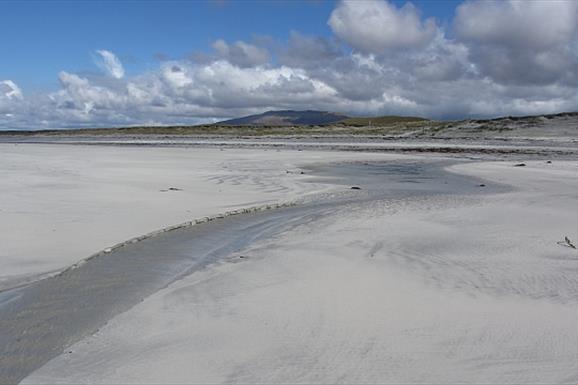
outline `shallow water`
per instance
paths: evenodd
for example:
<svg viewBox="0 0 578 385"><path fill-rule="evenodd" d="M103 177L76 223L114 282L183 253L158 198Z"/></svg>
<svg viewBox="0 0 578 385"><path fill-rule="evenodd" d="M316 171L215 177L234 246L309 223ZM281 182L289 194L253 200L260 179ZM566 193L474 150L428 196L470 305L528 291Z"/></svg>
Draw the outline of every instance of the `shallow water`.
<svg viewBox="0 0 578 385"><path fill-rule="evenodd" d="M16 383L52 358L64 352L66 347L93 333L114 316L129 309L143 299L178 279L245 248L255 241L267 238L315 218L323 216L356 202L421 195L442 194L461 194L500 191L502 187L483 182L487 186L480 188L481 181L443 171L444 162L399 161L384 163L354 163L313 166L308 172L320 179L345 186L342 194L324 195L314 201L298 206L248 214L236 215L186 228L170 231L95 257L75 269L70 269L56 276L22 287L0 293L0 383ZM350 190L348 186L359 186L362 190Z"/></svg>
<svg viewBox="0 0 578 385"><path fill-rule="evenodd" d="M326 165L315 165L308 168L309 173L316 176L311 182L328 182L352 187L356 186L367 191L367 195L373 199L392 198L397 198L405 196L444 194L450 193L457 194L467 194L491 191L496 192L508 191L509 187L478 180L474 178L444 171L444 167L456 163L455 161L441 160L417 160L411 161L400 160L384 162L348 162Z"/></svg>

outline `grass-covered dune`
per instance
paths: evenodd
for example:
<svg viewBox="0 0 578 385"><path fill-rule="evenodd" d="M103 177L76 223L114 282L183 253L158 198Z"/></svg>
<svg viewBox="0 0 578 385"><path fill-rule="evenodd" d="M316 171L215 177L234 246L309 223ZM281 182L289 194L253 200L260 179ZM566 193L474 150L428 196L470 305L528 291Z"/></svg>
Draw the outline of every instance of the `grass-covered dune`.
<svg viewBox="0 0 578 385"><path fill-rule="evenodd" d="M321 111L270 111L265 113L211 124L160 126L139 126L104 128L92 128L48 130L14 131L0 131L0 135L37 136L144 136L148 135L165 136L217 136L240 137L281 136L349 136L410 137L463 138L527 137L553 137L578 138L578 113L565 113L545 115L512 117L512 116L490 119L471 119L451 121L440 121L408 116L349 117L345 115Z"/></svg>

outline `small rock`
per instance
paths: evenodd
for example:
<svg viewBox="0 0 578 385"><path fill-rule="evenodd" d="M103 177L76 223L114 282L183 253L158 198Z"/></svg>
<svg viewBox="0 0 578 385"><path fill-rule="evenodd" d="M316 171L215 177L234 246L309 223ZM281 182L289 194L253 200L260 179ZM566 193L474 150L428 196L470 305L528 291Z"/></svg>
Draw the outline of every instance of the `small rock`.
<svg viewBox="0 0 578 385"><path fill-rule="evenodd" d="M524 163L517 163L519 164L515 164L514 167L523 167L527 165Z"/></svg>
<svg viewBox="0 0 578 385"><path fill-rule="evenodd" d="M351 187L350 188L350 189L355 190L361 190L361 187L357 186L353 186Z"/></svg>
<svg viewBox="0 0 578 385"><path fill-rule="evenodd" d="M548 164L551 164L553 162L549 160L545 162Z"/></svg>
<svg viewBox="0 0 578 385"><path fill-rule="evenodd" d="M182 191L182 189L173 187L169 187L168 190L171 191Z"/></svg>
<svg viewBox="0 0 578 385"><path fill-rule="evenodd" d="M483 184L479 184L479 187L484 187L487 185Z"/></svg>

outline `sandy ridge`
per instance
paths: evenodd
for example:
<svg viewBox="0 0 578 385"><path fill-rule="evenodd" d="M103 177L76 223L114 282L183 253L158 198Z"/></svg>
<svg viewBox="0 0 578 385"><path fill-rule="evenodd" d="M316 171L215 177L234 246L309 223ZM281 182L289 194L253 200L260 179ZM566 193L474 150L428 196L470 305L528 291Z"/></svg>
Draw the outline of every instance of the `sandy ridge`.
<svg viewBox="0 0 578 385"><path fill-rule="evenodd" d="M53 275L54 276L58 276L67 272L78 268L90 260L112 252L126 246L148 239L153 238L164 233L180 229L189 228L193 226L232 216L259 212L296 206L297 202L286 202L284 203L270 204L237 209L217 214L211 216L207 216L178 224L165 227L143 235L131 238L127 240L101 250L77 262Z"/></svg>

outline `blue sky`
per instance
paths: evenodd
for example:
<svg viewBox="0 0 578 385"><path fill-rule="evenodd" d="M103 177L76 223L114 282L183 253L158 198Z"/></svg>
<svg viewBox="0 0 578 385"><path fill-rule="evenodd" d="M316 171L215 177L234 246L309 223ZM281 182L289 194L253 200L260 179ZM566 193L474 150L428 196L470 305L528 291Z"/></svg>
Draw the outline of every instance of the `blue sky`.
<svg viewBox="0 0 578 385"><path fill-rule="evenodd" d="M147 1L0 1L0 43L4 51L0 63L0 128L39 124L55 126L202 122L275 108L313 108L337 110L360 115L399 113L445 118L550 112L578 108L575 98L577 57L576 42L576 1L416 0L410 3L403 0L203 1ZM246 82L250 79L257 85L251 88ZM35 116L30 111L46 111ZM290 96L281 93L290 89Z"/></svg>
<svg viewBox="0 0 578 385"><path fill-rule="evenodd" d="M233 40L250 40L255 36L269 36L286 40L291 29L327 37L331 33L326 21L334 6L330 1L149 1L132 1L28 1L0 2L0 14L5 15L0 26L1 43L8 55L0 61L0 72L3 77L11 78L23 87L54 87L57 83L56 75L62 70L81 72L95 70L91 54L97 49L107 49L116 53L123 62L129 74L144 70L155 61L155 54L164 54L174 58L182 58L195 51L208 51L213 41L218 39Z"/></svg>
<svg viewBox="0 0 578 385"><path fill-rule="evenodd" d="M163 54L173 58L183 58L195 51L209 51L214 40L223 39L228 41L247 40L261 36L268 36L287 41L290 31L295 30L306 34L330 37L332 31L326 23L335 5L334 0L252 1L82 1L24 1L0 1L0 14L5 15L0 26L0 42L5 51L10 53L0 61L0 74L17 82L23 89L54 88L58 85L57 75L59 71L87 72L95 70L91 54L97 49L107 49L116 53L123 62L128 74L138 73L156 64L155 54ZM432 16L446 22L450 19L459 0L422 1L413 1L427 16ZM404 5L405 1L394 1L399 5Z"/></svg>

